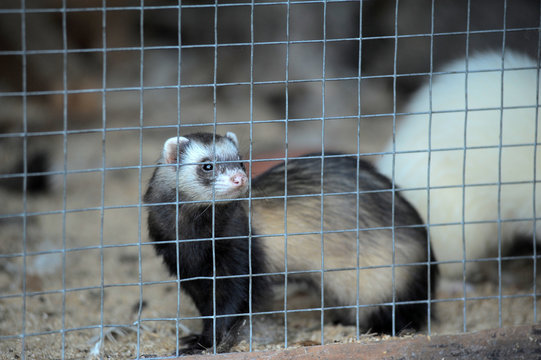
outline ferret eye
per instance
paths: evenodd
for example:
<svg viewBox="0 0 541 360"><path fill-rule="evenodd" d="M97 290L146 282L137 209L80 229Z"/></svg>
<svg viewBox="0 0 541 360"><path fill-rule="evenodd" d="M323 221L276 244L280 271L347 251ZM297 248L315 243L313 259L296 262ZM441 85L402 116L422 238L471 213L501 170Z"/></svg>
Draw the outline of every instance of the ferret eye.
<svg viewBox="0 0 541 360"><path fill-rule="evenodd" d="M212 171L213 169L213 165L208 163L207 164L203 164L202 167L203 170L206 171Z"/></svg>

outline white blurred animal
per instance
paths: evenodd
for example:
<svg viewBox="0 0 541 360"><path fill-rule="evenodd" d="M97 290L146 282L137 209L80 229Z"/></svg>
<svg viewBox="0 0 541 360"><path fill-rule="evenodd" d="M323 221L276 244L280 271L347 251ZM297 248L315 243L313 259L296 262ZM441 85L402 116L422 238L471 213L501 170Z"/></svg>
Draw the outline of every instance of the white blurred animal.
<svg viewBox="0 0 541 360"><path fill-rule="evenodd" d="M541 219L534 223L533 218L541 216L541 189L536 184L541 177L541 154L535 144L541 129L537 129L539 81L537 61L508 50L503 58L501 53L480 53L469 57L467 64L468 72L466 76L466 62L464 58L449 64L439 72L458 72L447 74L433 74L431 90L428 83L414 95L404 112L413 113L397 120L395 149L391 140L385 151L396 151L393 170L393 155L384 155L377 164L380 171L394 180L397 186L403 189L416 188L421 190L401 191L429 225L433 251L437 261L457 261L451 264L440 264L441 275L450 278L463 278L463 259L477 259L497 256L500 237L503 254L517 236L530 236L541 231ZM482 262L466 262L467 280L477 280L486 276ZM537 244L541 244L541 237L537 237Z"/></svg>

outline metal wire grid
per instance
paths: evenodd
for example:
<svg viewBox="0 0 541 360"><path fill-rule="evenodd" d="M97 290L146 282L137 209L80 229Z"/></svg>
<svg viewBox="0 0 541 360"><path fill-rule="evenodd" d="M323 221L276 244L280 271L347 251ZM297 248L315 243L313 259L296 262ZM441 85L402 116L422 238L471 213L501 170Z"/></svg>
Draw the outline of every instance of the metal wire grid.
<svg viewBox="0 0 541 360"><path fill-rule="evenodd" d="M103 309L104 290L108 287L139 286L141 301L143 297L143 287L158 284L175 284L179 294L182 280L176 279L157 281L143 281L142 273L141 246L154 244L145 241L140 226L137 242L122 244L103 244L103 227L105 210L135 208L138 212L139 223L141 223L143 214L142 195L144 183L142 173L144 169L154 168L155 165L143 165L143 132L152 129L169 129L179 135L181 129L204 125L213 127L215 135L217 125L250 125L250 136L253 132L253 125L261 123L284 123L286 143L284 158L277 158L286 162L295 158L288 155L288 124L303 121L322 121L322 139L325 132L325 121L346 118L355 119L393 116L393 139L396 131L395 125L397 116L424 113L400 113L396 105L396 87L397 79L403 76L428 76L431 85L433 75L447 74L449 72L434 72L431 50L430 71L426 73L406 74L399 74L397 70L397 42L401 38L429 37L432 49L434 37L454 35L466 35L466 60L468 56L468 45L470 34L503 33L503 51L505 51L505 34L512 31L538 30L538 28L530 28L491 30L470 31L469 26L470 13L468 10L468 28L465 32L435 33L433 20L430 33L406 35L398 35L398 0L395 9L395 35L374 37L369 39L390 39L395 41L394 74L367 76L361 75L361 61L359 56L359 72L357 77L345 77L327 78L325 71L325 46L323 46L323 77L299 80L289 79L289 45L307 43L326 43L346 41L358 41L360 52L363 37L355 38L327 39L324 25L323 40L290 40L289 17L290 3L285 1L254 3L182 5L180 1L178 5L158 6L149 6L142 0L140 6L108 7L104 0L101 7L69 8L66 0L62 0L62 8L27 9L26 0L21 0L20 9L0 9L0 14L21 14L21 50L0 50L0 56L20 56L22 63L22 91L1 92L0 97L16 97L22 99L22 132L0 133L0 139L19 138L23 139L23 173L0 174L0 180L6 179L21 178L23 182L22 202L23 212L0 215L0 219L22 218L23 226L22 240L23 244L23 253L0 254L0 259L23 258L22 294L0 295L0 299L22 298L22 333L16 335L0 336L0 340L20 339L22 343L21 356L25 358L25 341L27 337L43 335L62 334L62 358L65 358L65 334L69 332L88 329L98 329L103 340L105 328L124 327L124 324L105 324ZM180 30L182 8L214 8L215 16L214 32L215 44L183 45L178 33L179 46L144 46L144 12L148 10L163 9L178 11L178 25ZM501 255L501 223L509 221L520 221L532 219L521 219L503 220L499 213L497 221L464 222L464 217L461 222L453 223L434 224L428 219L429 227L449 225L461 225L464 237L464 224L497 222L498 226L498 257L472 261L498 261L499 292L498 296L476 297L467 297L466 292L465 274L463 280L463 297L440 300L429 298L425 301L428 305L428 330L430 334L431 323L430 318L431 304L441 301L463 301L464 332L466 329L466 300L497 299L499 304L499 322L502 326L501 299L516 297L529 297L536 298L535 276L537 255L534 248L533 256L505 257ZM59 50L26 50L26 15L33 13L59 13L62 17L62 38L63 48ZM102 48L76 49L68 49L67 41L66 14L72 12L92 12L99 10L102 14ZM59 54L63 56L63 90L27 91L27 55ZM63 138L64 169L59 171L47 171L35 173L28 173L27 145L28 138L60 134ZM102 88L78 90L69 89L67 83L67 55L86 52L103 53ZM62 329L30 333L26 333L27 298L49 294L62 294ZM50 131L28 132L27 100L29 96L61 95L63 99L63 131ZM27 258L32 255L62 254L62 289L43 291L26 291ZM27 179L33 176L51 176L60 174L63 178L62 196L63 208L58 210L31 212L27 210ZM101 285L71 288L66 288L66 256L69 252L92 250L100 250ZM135 283L114 284L104 284L104 252L110 248L137 247L139 252L138 270L139 274L139 281ZM54 214L62 215L62 249L31 252L27 250L27 220L31 217ZM66 294L83 290L99 290L101 299L100 324L71 328L65 327L66 313ZM68 94L97 93L102 96L102 128L78 130L68 130ZM218 43L217 19L219 8L231 6L249 6L251 10L251 41L247 43ZM67 168L67 136L74 134L91 134L102 133L102 167L74 170ZM283 5L287 7L287 41L259 42L254 41L253 20L254 6ZM145 86L144 81L144 52L148 50L178 50L178 76L176 85L162 86ZM106 45L107 33L106 13L119 11L140 11L140 38L141 46L111 48ZM218 87L248 85L250 89L250 119L245 121L219 122L216 116L216 91ZM177 124L150 126L144 124L143 93L155 89L177 89ZM241 82L219 83L216 79L218 47L250 46L250 82ZM100 211L100 245L68 248L66 242L66 214L89 211ZM320 82L322 86L322 117L289 118L287 110L289 106L288 89L291 83ZM128 205L105 206L105 177L106 171L129 169L138 170L139 193L137 203ZM71 174L92 173L101 173L101 206L72 209L67 209L67 176ZM214 83L192 85L182 84L181 73L182 50L191 48L207 48L214 49ZM106 155L105 138L108 132L134 130L139 131L139 164L135 166L106 166ZM212 122L195 124L183 124L181 118L180 93L184 88L213 88L214 108L214 118ZM108 87L106 79L107 69L107 55L112 52L140 52L140 87ZM107 128L106 99L109 92L139 91L139 125L130 127ZM375 78L393 78L393 113L370 115L361 114L361 104L360 85L363 80ZM356 115L334 117L325 115L325 83L329 82L353 80L358 81L358 111ZM254 81L254 45L286 45L286 58L285 81ZM501 266L502 261L511 259L532 259L534 266L534 279L532 293L516 295L502 295ZM253 93L254 85L281 84L285 85L285 119L253 120ZM285 321L285 346L288 346L287 315L292 312L321 311L321 341L324 342L323 326L324 314L323 310L346 308L355 308L358 314L359 309L373 304L359 304L359 296L357 287L357 302L356 306L336 307L325 307L323 287L321 293L321 307L298 310L288 309L287 295L284 299L284 310L262 312L256 314L283 314ZM181 325L179 320L198 319L202 317L180 318L180 297L177 295L177 316L173 318L161 318L145 319L141 318L142 300L139 304L137 320L133 325L137 327L137 340L136 357L141 356L140 349L141 324L145 321L176 321L177 350ZM321 234L322 246L324 235L329 233L344 232L349 230L328 231L321 228L319 232L288 233L286 221L284 233L264 236L282 236L286 239L292 235ZM497 185L501 192L501 163L500 166L500 181L488 184L467 184L464 177L462 186L452 186L430 187L430 178L427 173L428 187L432 189L461 188L476 186ZM346 155L353 156L394 155L398 152L386 153L378 152L360 153L360 121L357 130L358 135L357 152ZM323 270L324 256L323 251L321 255L322 268L311 271L321 273L321 282L324 283L324 273L328 271L357 270L357 275L361 267L327 270ZM322 1L297 1L295 4L324 4L324 21L326 18L326 4L332 2L346 2L350 0ZM430 137L427 152L430 160L431 151L464 150L495 147L462 147L440 150L430 148ZM362 231L392 229L394 246L394 222L393 226L373 229L357 229L353 231L356 235L358 248L360 235ZM252 319L253 313L250 305L249 319L250 329L250 351L252 348ZM287 245L285 270L272 275L286 275L298 273L287 269ZM538 144L502 145L500 136L499 152L505 147L530 145L536 148ZM252 143L251 141L248 161L252 163L271 159L252 159ZM287 194L287 169L284 208L284 213L287 214L287 199L293 197ZM393 333L395 333L394 322L394 308L397 303L393 293L393 300L390 304L393 308ZM332 194L324 194L322 187L321 198L321 216L323 216L323 207L324 197ZM409 189L395 189L393 175L393 188L385 191L420 190L425 188ZM487 108L468 111L501 110L503 108ZM322 157L321 183L323 181L323 160L334 155ZM395 287L394 270L397 265L389 264L393 271L393 288ZM537 319L536 304L534 300L533 317ZM536 120L538 115L538 103L529 107L536 109ZM250 204L255 198L250 194L246 199ZM434 0L432 0L432 19L434 19ZM429 115L440 113L430 108ZM212 276L213 280L231 277ZM526 181L510 183L515 184L532 183ZM248 240L258 237L254 234L250 234ZM357 337L359 337L359 325L357 316ZM468 73L472 72L466 66L466 82ZM214 237L204 240L220 241ZM284 285L287 293L287 276ZM536 218L534 205L534 230ZM326 151L322 141L321 150ZM362 20L362 5L359 14ZM360 191L356 193L358 203ZM462 260L465 271L466 260ZM500 70L498 69L487 69L481 71ZM250 278L257 275L252 274L250 269ZM169 241L178 245L178 241ZM359 28L361 34L362 21ZM214 323L218 316L214 315ZM533 240L535 246L535 236Z"/></svg>

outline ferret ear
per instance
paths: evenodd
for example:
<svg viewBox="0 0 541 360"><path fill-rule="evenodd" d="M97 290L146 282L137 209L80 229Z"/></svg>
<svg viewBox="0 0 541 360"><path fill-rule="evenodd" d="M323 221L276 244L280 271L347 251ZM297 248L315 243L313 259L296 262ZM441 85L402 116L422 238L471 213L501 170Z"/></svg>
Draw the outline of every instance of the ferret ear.
<svg viewBox="0 0 541 360"><path fill-rule="evenodd" d="M227 132L226 135L226 137L233 141L236 146L238 147L239 145L237 137L235 133L231 132Z"/></svg>
<svg viewBox="0 0 541 360"><path fill-rule="evenodd" d="M181 150L189 141L189 139L184 137L172 137L167 140L164 144L163 151L163 158L165 163L168 164L177 163L177 153L181 151ZM177 146L180 148L177 150Z"/></svg>

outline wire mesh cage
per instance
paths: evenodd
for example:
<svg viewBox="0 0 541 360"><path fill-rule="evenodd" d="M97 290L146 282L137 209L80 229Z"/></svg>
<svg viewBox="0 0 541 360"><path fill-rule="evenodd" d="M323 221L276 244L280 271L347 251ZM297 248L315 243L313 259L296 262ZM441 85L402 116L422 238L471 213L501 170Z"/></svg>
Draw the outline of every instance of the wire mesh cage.
<svg viewBox="0 0 541 360"><path fill-rule="evenodd" d="M207 353L270 350L324 344L380 340L397 336L451 334L538 323L539 272L537 163L541 2L530 0L428 0L178 1L110 0L4 0L0 5L0 189L3 205L0 216L0 358L165 358L181 354L187 336L202 333L202 321L210 321L211 343ZM246 177L246 193L235 197L244 210L248 230L237 236L247 248L249 269L223 275L220 261L219 244L237 244L217 235L226 227L216 219L224 202L216 185L210 187L210 198L200 199L203 175L183 169L210 165L212 175L235 164ZM185 204L198 204L210 217L210 235L185 239L177 218L185 215ZM172 170L174 198L148 201L144 197L154 172ZM211 257L204 262L212 272L181 275L186 263L196 263L197 254L184 255L186 243L211 243ZM199 132L210 133L209 156L186 162L183 156L196 150L180 147L184 140ZM159 208L174 219L167 238L149 237L147 216ZM228 291L228 299L220 300L217 285L244 279L248 288ZM408 323L400 323L401 309L411 305L423 306ZM232 303L234 297L246 302L247 307L220 314L220 305ZM172 266L154 251L161 245L174 247ZM224 347L217 341L220 323L239 318L220 339L231 341ZM243 160L223 156L223 142L234 144ZM187 290L191 280L204 283L199 299ZM201 299L211 298L210 314L201 314ZM383 331L365 313L376 309ZM252 295L267 299L261 310L252 303ZM185 223L199 224L201 213L197 213ZM236 266L244 259L240 254L230 262ZM198 193L188 199L182 189ZM417 239L404 245L403 235ZM173 138L171 150L163 144ZM270 279L258 288L258 279ZM418 290L423 296L407 297ZM267 266L259 273L259 261Z"/></svg>

